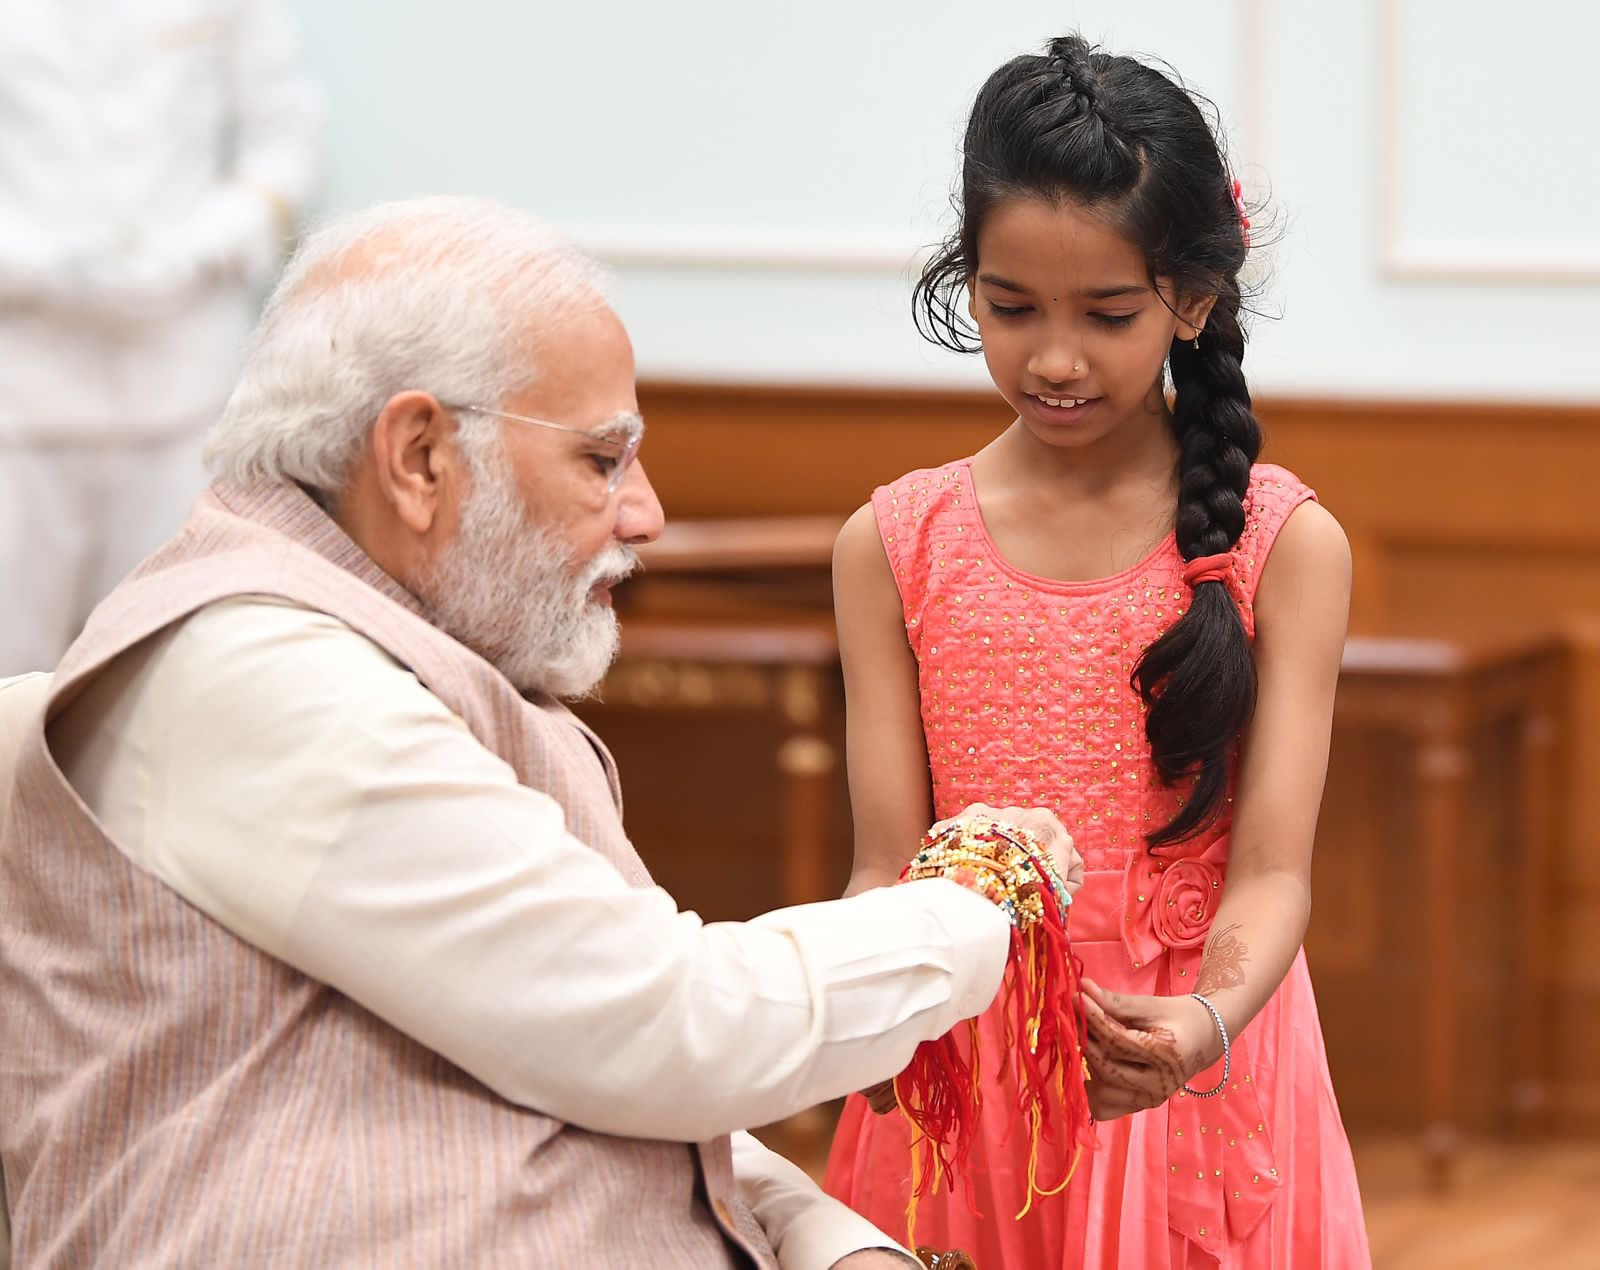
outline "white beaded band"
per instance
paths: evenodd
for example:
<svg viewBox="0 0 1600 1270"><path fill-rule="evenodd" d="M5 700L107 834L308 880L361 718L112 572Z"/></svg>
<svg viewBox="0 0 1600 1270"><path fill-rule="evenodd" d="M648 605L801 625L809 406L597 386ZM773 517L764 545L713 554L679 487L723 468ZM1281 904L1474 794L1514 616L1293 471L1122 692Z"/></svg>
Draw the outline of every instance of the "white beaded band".
<svg viewBox="0 0 1600 1270"><path fill-rule="evenodd" d="M1202 1091L1193 1089L1186 1082L1183 1087L1184 1092L1193 1097L1208 1098L1221 1094L1225 1089L1229 1081L1231 1072L1231 1049L1229 1035L1219 1012L1206 997L1198 993L1191 993L1190 996L1204 1006L1212 1018L1221 1038L1223 1046L1223 1071L1220 1079L1216 1086L1209 1090Z"/></svg>

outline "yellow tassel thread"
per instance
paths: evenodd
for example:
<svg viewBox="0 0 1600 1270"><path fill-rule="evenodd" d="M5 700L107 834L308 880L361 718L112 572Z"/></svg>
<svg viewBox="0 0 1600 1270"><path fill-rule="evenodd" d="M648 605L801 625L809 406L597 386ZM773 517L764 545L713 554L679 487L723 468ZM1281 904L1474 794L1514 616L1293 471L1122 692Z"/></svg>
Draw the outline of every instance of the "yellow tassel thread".
<svg viewBox="0 0 1600 1270"><path fill-rule="evenodd" d="M907 1216L907 1246L915 1248L915 1224L921 1186L921 1168L919 1148L920 1131L912 1122L911 1155L911 1190L906 1212Z"/></svg>

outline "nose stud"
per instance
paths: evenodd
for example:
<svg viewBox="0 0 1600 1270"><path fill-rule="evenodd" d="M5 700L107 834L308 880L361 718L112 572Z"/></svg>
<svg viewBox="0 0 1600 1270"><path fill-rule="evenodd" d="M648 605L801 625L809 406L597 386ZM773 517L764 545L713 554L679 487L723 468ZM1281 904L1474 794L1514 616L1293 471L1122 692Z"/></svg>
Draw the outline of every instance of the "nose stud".
<svg viewBox="0 0 1600 1270"><path fill-rule="evenodd" d="M1074 374L1079 374L1082 370L1082 363L1074 362L1072 366L1072 370Z"/></svg>

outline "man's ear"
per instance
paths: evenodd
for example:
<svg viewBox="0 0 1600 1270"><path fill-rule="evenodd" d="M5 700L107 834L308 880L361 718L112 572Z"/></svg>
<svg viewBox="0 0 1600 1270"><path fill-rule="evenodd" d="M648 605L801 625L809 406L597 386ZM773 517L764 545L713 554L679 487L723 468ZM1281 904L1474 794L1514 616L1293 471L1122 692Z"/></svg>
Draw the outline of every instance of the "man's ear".
<svg viewBox="0 0 1600 1270"><path fill-rule="evenodd" d="M447 498L460 487L460 455L454 443L456 420L430 393L408 390L389 399L381 410L371 433L375 474L379 491L402 523L420 538L427 535L435 526Z"/></svg>

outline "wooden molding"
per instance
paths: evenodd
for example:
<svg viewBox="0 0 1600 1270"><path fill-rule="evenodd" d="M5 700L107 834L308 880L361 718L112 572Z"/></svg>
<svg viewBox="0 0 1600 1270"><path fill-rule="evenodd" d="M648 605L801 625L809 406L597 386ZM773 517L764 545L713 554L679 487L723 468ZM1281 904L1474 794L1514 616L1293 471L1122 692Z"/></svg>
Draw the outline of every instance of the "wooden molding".
<svg viewBox="0 0 1600 1270"><path fill-rule="evenodd" d="M1408 234L1402 224L1402 175L1407 161L1400 115L1403 88L1408 79L1404 0L1382 0L1377 17L1379 78L1377 202L1381 268L1391 278L1404 281L1537 285L1592 285L1600 281L1600 237L1565 241L1509 236L1454 238ZM1469 68L1456 73L1472 77L1479 73Z"/></svg>

